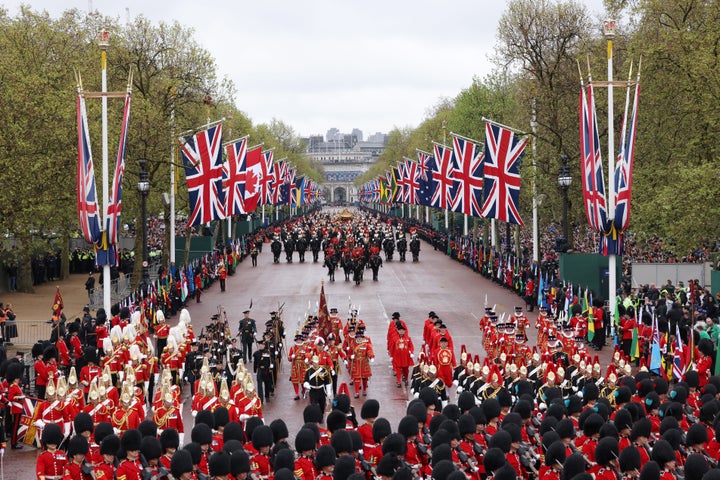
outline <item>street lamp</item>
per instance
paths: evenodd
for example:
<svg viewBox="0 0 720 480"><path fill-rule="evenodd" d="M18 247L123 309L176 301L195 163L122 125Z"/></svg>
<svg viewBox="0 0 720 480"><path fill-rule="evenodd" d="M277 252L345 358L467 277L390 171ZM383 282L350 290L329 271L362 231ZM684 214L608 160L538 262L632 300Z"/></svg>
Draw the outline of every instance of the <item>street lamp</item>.
<svg viewBox="0 0 720 480"><path fill-rule="evenodd" d="M143 250L142 251L142 268L143 266L141 286L143 291L147 288L147 284L149 279L148 270L149 265L147 222L147 214L146 205L148 193L149 193L150 185L146 168L146 160L141 159L139 163L141 169L137 186L138 190L141 195L141 211L142 233Z"/></svg>
<svg viewBox="0 0 720 480"><path fill-rule="evenodd" d="M572 177L568 163L568 159L567 155L561 155L562 166L560 168L558 176L558 184L563 191L563 233L565 241L568 242L569 235L568 234L568 190L572 183Z"/></svg>

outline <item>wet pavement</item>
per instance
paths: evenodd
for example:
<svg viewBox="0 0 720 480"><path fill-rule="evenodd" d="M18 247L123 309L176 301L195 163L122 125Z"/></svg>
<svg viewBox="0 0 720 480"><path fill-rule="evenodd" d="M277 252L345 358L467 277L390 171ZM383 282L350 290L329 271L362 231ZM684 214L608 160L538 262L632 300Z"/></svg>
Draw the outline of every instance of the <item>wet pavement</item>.
<svg viewBox="0 0 720 480"><path fill-rule="evenodd" d="M497 314L513 315L515 305L523 305L521 298L460 264L423 242L419 263L393 261L384 263L377 282L373 282L371 273L358 287L352 282L345 282L341 271L336 272L336 282L328 282L326 271L319 263L313 264L308 254L305 263L287 263L273 264L269 245L265 245L258 259L258 266L253 268L249 259L239 264L235 275L227 278L227 291L221 294L218 282L202 295L202 303L189 302L188 306L196 334L210 322L210 316L218 312L220 306L225 308L232 333L237 333L242 313L252 303L252 315L261 330L270 313L282 306L287 339L290 343L306 312L317 313L321 281L325 280L325 291L329 308L337 307L341 318L346 319L349 305L359 309L359 316L367 325L366 335L372 339L376 357L367 397L380 400L380 416L387 418L395 429L403 416L410 394L406 387L397 388L386 349L386 335L389 319L396 310L406 322L417 352L422 344L422 327L429 311L435 311L448 326L459 359L461 345L465 344L469 352L484 357L478 323L483 311L486 297L489 305L496 305ZM275 396L263 406L266 424L276 418L282 418L287 423L291 440L302 424L302 412L308 400L293 401L294 393L289 378L289 367L286 357L281 365ZM37 451L29 447L19 451L7 449L3 458L5 478L30 478L29 472L34 468ZM184 417L188 440L193 421L190 411L190 400L185 400ZM611 357L611 347L605 347L600 358L604 367ZM360 408L365 398L351 399L359 420ZM528 332L530 345L535 345L536 333L533 327ZM349 382L346 370L338 381ZM528 313L532 326L537 313ZM185 386L185 397L189 396L189 387ZM172 326L178 321L176 317L170 320ZM456 398L453 390L451 401Z"/></svg>

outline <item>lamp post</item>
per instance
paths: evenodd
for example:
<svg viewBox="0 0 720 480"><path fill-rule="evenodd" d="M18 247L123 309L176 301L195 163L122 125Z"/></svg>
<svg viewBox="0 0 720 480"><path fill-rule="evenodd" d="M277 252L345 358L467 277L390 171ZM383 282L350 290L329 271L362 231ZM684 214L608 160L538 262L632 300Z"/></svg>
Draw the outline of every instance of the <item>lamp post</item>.
<svg viewBox="0 0 720 480"><path fill-rule="evenodd" d="M560 168L558 176L558 184L563 192L563 233L565 241L568 242L569 235L568 234L568 190L572 183L572 177L568 163L568 157L565 155L561 155L562 165Z"/></svg>
<svg viewBox="0 0 720 480"><path fill-rule="evenodd" d="M147 211L146 206L150 185L146 168L146 160L141 159L139 163L141 168L137 187L141 195L141 209L142 239L143 245L142 256L142 268L143 266L141 286L143 293L147 287L149 278L148 271L149 266L147 222Z"/></svg>

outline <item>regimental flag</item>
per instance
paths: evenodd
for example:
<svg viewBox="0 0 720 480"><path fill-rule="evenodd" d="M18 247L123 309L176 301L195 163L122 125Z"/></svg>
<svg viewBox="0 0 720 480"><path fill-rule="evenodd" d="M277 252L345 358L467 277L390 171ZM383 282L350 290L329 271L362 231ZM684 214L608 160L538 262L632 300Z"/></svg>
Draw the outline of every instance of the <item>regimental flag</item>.
<svg viewBox="0 0 720 480"><path fill-rule="evenodd" d="M273 204L273 185L275 180L274 173L274 164L273 160L274 152L274 148L263 152L259 165L261 174L259 180L259 194L258 205L269 205Z"/></svg>
<svg viewBox="0 0 720 480"><path fill-rule="evenodd" d="M453 134L453 157L454 161L452 175L457 187L451 202L453 211L473 216L480 217L483 185L483 154L477 144L469 140Z"/></svg>
<svg viewBox="0 0 720 480"><path fill-rule="evenodd" d="M486 141L483 168L485 201L482 208L481 215L487 218L494 218L501 221L523 225L518 206L521 181L519 167L528 141L527 137L519 140L512 130L486 121Z"/></svg>
<svg viewBox="0 0 720 480"><path fill-rule="evenodd" d="M651 352L649 368L650 372L663 376L662 357L660 349L660 337L657 318L654 314L653 317L652 324L651 345L650 350Z"/></svg>
<svg viewBox="0 0 720 480"><path fill-rule="evenodd" d="M410 159L405 159L405 187L406 191L405 202L410 205L419 205L420 172L418 163Z"/></svg>
<svg viewBox="0 0 720 480"><path fill-rule="evenodd" d="M324 289L324 282L321 282L321 288L318 313L318 330L323 339L327 340L327 337L331 334L333 330L330 318L325 294Z"/></svg>
<svg viewBox="0 0 720 480"><path fill-rule="evenodd" d="M431 206L431 201L435 188L433 177L435 171L432 169L436 167L436 162L430 153L419 150L417 152L418 157L417 168L419 173L418 190L418 205Z"/></svg>
<svg viewBox="0 0 720 480"><path fill-rule="evenodd" d="M434 157L430 157L435 161L432 170L432 195L430 201L430 206L442 209L449 209L451 205L450 200L454 192L453 187L454 183L452 173L453 166L452 151L449 147L434 142Z"/></svg>
<svg viewBox="0 0 720 480"><path fill-rule="evenodd" d="M589 342L593 341L595 334L595 330L593 310L592 302L592 298L590 295L590 300L588 300L588 291L586 288L583 298L583 312L587 317L587 321L588 331L587 338Z"/></svg>
<svg viewBox="0 0 720 480"><path fill-rule="evenodd" d="M188 226L194 226L225 218L225 202L224 193L222 188L223 178L222 143L222 124L217 124L190 137L180 138L180 142L187 182L190 208L191 212L188 221Z"/></svg>
<svg viewBox="0 0 720 480"><path fill-rule="evenodd" d="M632 174L633 170L638 110L640 83L639 85L639 78L636 84L632 111L629 124L627 120L628 107L630 94L630 86L628 86L626 96L626 104L621 137L620 148L614 173L615 181L616 201L614 221L615 228L621 233L628 229L630 220L630 208L632 189Z"/></svg>
<svg viewBox="0 0 720 480"><path fill-rule="evenodd" d="M77 103L78 147L77 188L77 204L80 227L86 241L93 244L99 241L101 237L100 219L97 198L97 193L91 149L85 101L83 96L79 91Z"/></svg>
<svg viewBox="0 0 720 480"><path fill-rule="evenodd" d="M591 83L586 86L581 86L580 97L580 147L581 157L580 161L584 203L587 220L591 228L596 231L601 232L605 231L607 220L607 208L605 194L605 187L597 119L594 97L594 91Z"/></svg>
<svg viewBox="0 0 720 480"><path fill-rule="evenodd" d="M58 285L56 288L56 292L53 303L52 308L53 313L57 312L61 312L64 308L64 304L62 296L60 291L60 287Z"/></svg>
<svg viewBox="0 0 720 480"><path fill-rule="evenodd" d="M686 370L686 357L680 334L679 326L676 324L675 345L673 356L673 366L672 371L674 380L682 380Z"/></svg>
<svg viewBox="0 0 720 480"><path fill-rule="evenodd" d="M112 188L111 194L107 208L107 223L106 227L107 235L107 241L109 245L117 245L120 226L120 219L122 208L122 185L125 168L127 137L131 100L130 87L126 93L122 124Z"/></svg>
<svg viewBox="0 0 720 480"><path fill-rule="evenodd" d="M223 188L226 201L226 214L231 216L248 213L245 203L244 196L244 187L246 180L247 136L236 141L226 145L227 160L225 163L223 171Z"/></svg>
<svg viewBox="0 0 720 480"><path fill-rule="evenodd" d="M39 399L31 397L25 397L22 401L23 412L21 414L17 435L18 441L27 445L31 445L35 444L40 448L40 437L35 424L40 418L42 413L41 408L43 402Z"/></svg>

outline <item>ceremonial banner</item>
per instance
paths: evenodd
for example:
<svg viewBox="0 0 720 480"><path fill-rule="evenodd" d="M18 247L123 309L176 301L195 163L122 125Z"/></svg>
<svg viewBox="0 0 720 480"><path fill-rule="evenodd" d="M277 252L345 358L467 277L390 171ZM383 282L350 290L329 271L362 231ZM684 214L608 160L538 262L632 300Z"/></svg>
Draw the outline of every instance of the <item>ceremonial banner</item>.
<svg viewBox="0 0 720 480"><path fill-rule="evenodd" d="M329 318L329 313L325 294L324 289L324 282L322 282L320 295L318 315L318 329L320 334L324 340L327 340L328 335L332 333L332 326L331 322Z"/></svg>
<svg viewBox="0 0 720 480"><path fill-rule="evenodd" d="M37 439L36 445L40 447L40 436L35 423L40 417L41 413L41 406L43 401L39 399L31 397L25 397L22 401L23 411L21 415L18 431L18 441L27 445L34 445Z"/></svg>

